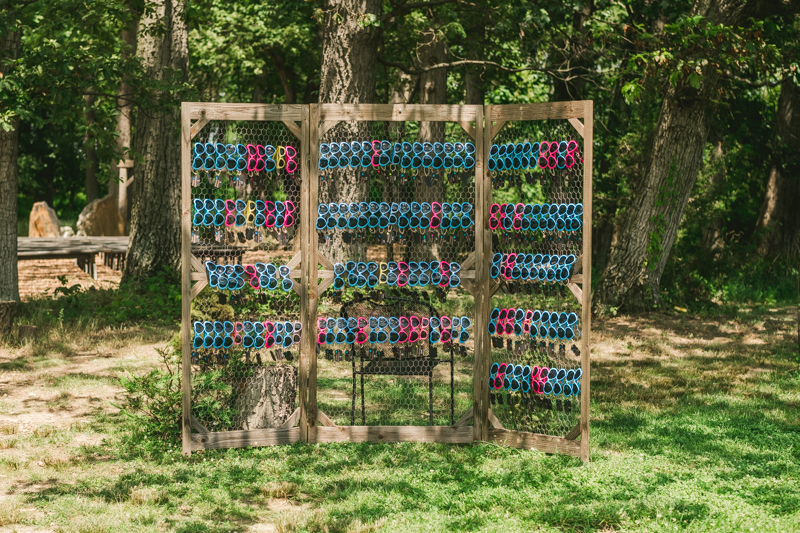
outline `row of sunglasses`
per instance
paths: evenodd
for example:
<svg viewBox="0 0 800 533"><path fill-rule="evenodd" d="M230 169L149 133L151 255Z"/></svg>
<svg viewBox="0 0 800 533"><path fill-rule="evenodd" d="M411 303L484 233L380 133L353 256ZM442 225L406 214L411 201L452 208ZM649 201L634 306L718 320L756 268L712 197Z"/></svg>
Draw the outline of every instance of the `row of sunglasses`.
<svg viewBox="0 0 800 533"><path fill-rule="evenodd" d="M491 147L487 168L491 171L498 171L540 168L544 169L565 168L572 168L575 164L576 158L582 160L578 151L578 144L575 140L550 141L496 144Z"/></svg>
<svg viewBox="0 0 800 533"><path fill-rule="evenodd" d="M489 226L493 230L499 229L521 231L533 230L552 231L575 231L580 229L582 224L583 203L573 204L535 204L509 203L507 204L491 204Z"/></svg>
<svg viewBox="0 0 800 533"><path fill-rule="evenodd" d="M576 262L575 254L560 255L521 253L494 253L490 273L491 278L497 278L502 275L506 279L557 282L568 280L571 274L571 266Z"/></svg>
<svg viewBox="0 0 800 533"><path fill-rule="evenodd" d="M291 271L288 266L284 265L277 266L271 263L257 263L253 265L220 265L210 261L205 261L209 285L213 288L221 290L242 290L245 285L245 276L249 277L250 288L274 291L280 287L285 292L290 291L294 285L289 276Z"/></svg>
<svg viewBox="0 0 800 533"><path fill-rule="evenodd" d="M228 349L234 346L259 349L277 346L287 348L300 343L300 333L303 325L299 322L285 321L270 321L258 322L246 321L242 322L218 321L194 321L193 326L194 335L193 348L197 349L201 348Z"/></svg>
<svg viewBox="0 0 800 533"><path fill-rule="evenodd" d="M216 170L260 172L265 171L269 172L285 168L287 172L291 174L295 172L297 168L296 156L298 151L292 146L282 146L242 144L204 143L195 143L192 170Z"/></svg>
<svg viewBox="0 0 800 533"><path fill-rule="evenodd" d="M473 324L468 317L404 317L382 317L318 318L318 344L362 344L366 342L377 344L390 343L412 343L428 341L432 344L441 343L448 343L452 340L457 340L461 343L466 343L470 338L469 330Z"/></svg>
<svg viewBox="0 0 800 533"><path fill-rule="evenodd" d="M533 337L537 336L546 339L572 340L580 331L578 327L578 315L574 313L544 311L527 309L504 309L495 308L491 311L488 332L492 335L517 335L528 334Z"/></svg>
<svg viewBox="0 0 800 533"><path fill-rule="evenodd" d="M474 154L475 146L471 143L395 142L374 140L370 141L357 141L324 143L320 143L318 169L385 167L389 165L398 165L404 168L472 168L475 164Z"/></svg>
<svg viewBox="0 0 800 533"><path fill-rule="evenodd" d="M295 220L295 207L292 201L257 201L210 199L193 198L193 226L213 226L220 227L243 226L248 223L265 227L289 227L293 225Z"/></svg>
<svg viewBox="0 0 800 533"><path fill-rule="evenodd" d="M395 226L401 229L467 228L474 224L471 214L473 207L471 203L427 202L403 202L397 203L375 202L319 204L318 209L317 230L331 229L384 228Z"/></svg>
<svg viewBox="0 0 800 533"><path fill-rule="evenodd" d="M385 263L349 261L345 264L339 263L334 264L334 288L338 290L346 286L353 287L374 287L379 284L384 285L403 287L408 286L412 287L433 285L441 287L459 287L461 280L458 274L461 270L461 264L454 262L437 261L427 262L391 262Z"/></svg>
<svg viewBox="0 0 800 533"><path fill-rule="evenodd" d="M580 383L582 372L581 368L575 369L553 368L505 363L495 363L491 366L489 381L489 388L493 390L520 391L524 393L532 391L537 394L550 395L576 396L580 394Z"/></svg>

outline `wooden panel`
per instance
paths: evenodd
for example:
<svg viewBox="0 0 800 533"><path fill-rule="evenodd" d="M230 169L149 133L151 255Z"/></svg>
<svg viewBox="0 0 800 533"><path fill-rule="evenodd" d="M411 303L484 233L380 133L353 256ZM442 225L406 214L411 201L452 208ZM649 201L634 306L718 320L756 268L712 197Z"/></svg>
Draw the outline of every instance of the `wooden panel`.
<svg viewBox="0 0 800 533"><path fill-rule="evenodd" d="M181 278L182 310L181 334L182 338L182 452L186 455L192 454L193 444L190 439L191 435L191 352L192 342L190 329L192 293L191 276L192 267L191 262L191 140L190 132L191 128L190 104L182 102L181 111L181 200L180 204L181 214L181 252L182 274Z"/></svg>
<svg viewBox="0 0 800 533"><path fill-rule="evenodd" d="M206 271L204 263L197 257L193 254L190 255L190 260L192 267L192 269L196 271L205 273Z"/></svg>
<svg viewBox="0 0 800 533"><path fill-rule="evenodd" d="M19 259L39 259L48 256L56 258L89 254L106 253L113 253L126 254L130 237L90 237L52 238L18 237L17 242L17 251Z"/></svg>
<svg viewBox="0 0 800 533"><path fill-rule="evenodd" d="M470 408L465 414L461 416L455 424L453 424L453 427L458 427L465 426L467 422L468 422L473 419L473 408Z"/></svg>
<svg viewBox="0 0 800 533"><path fill-rule="evenodd" d="M319 130L317 134L317 139L322 139L328 131L337 125L341 121L337 120L328 120L319 126ZM316 143L315 146L319 146Z"/></svg>
<svg viewBox="0 0 800 533"><path fill-rule="evenodd" d="M291 270L295 270L300 264L301 266L302 256L302 252L298 251L286 265Z"/></svg>
<svg viewBox="0 0 800 533"><path fill-rule="evenodd" d="M501 422L499 420L490 408L488 410L488 419L494 429L505 429Z"/></svg>
<svg viewBox="0 0 800 533"><path fill-rule="evenodd" d="M284 120L282 121L293 134L302 142L302 130L301 126L298 126L296 122L289 120Z"/></svg>
<svg viewBox="0 0 800 533"><path fill-rule="evenodd" d="M582 306L583 304L583 297L581 288L576 285L575 283L569 282L568 281L567 286L571 292L581 304Z"/></svg>
<svg viewBox="0 0 800 533"><path fill-rule="evenodd" d="M464 279L462 278L460 286L474 297L475 295L476 297L476 290L472 279Z"/></svg>
<svg viewBox="0 0 800 533"><path fill-rule="evenodd" d="M576 284L582 284L583 282L583 275L581 274L576 274L572 276L567 280L571 283Z"/></svg>
<svg viewBox="0 0 800 533"><path fill-rule="evenodd" d="M188 107L191 119L199 119L205 115L209 120L242 121L280 121L287 120L298 121L302 120L303 112L307 107L303 105L279 105L224 103L194 102L185 102L182 104Z"/></svg>
<svg viewBox="0 0 800 533"><path fill-rule="evenodd" d="M428 442L451 443L471 443L473 439L473 430L468 426L455 427L451 426L340 426L334 427L316 426L316 442L322 443L329 442Z"/></svg>
<svg viewBox="0 0 800 533"><path fill-rule="evenodd" d="M191 125L190 136L192 138L194 138L210 120L207 116L203 115L195 123Z"/></svg>
<svg viewBox="0 0 800 533"><path fill-rule="evenodd" d="M397 104L320 104L320 115L322 120L327 121L435 121L467 122L476 121L477 113L480 106Z"/></svg>
<svg viewBox="0 0 800 533"><path fill-rule="evenodd" d="M329 287L333 285L334 279L333 277L325 279L318 285L318 294L321 294L320 295L326 291Z"/></svg>
<svg viewBox="0 0 800 533"><path fill-rule="evenodd" d="M300 300L300 318L305 334L301 336L299 375L299 415L300 439L308 443L308 422L309 414L308 405L310 360L316 350L315 344L316 340L315 335L308 334L313 331L310 316L310 301L312 294L310 283L312 276L308 275L312 269L316 270L316 261L312 252L312 248L316 249L316 242L311 242L310 229L314 228L314 220L312 215L316 215L316 208L311 212L311 193L312 181L309 176L309 157L308 136L303 136L301 140L300 156L301 168L300 215L300 252L297 254L305 260L300 261L301 271L301 277L298 285ZM303 135L308 135L308 116L303 122ZM309 109L304 107L307 115Z"/></svg>
<svg viewBox="0 0 800 533"><path fill-rule="evenodd" d="M317 277L320 278L325 279L334 278L335 274L333 270L318 270L317 273Z"/></svg>
<svg viewBox="0 0 800 533"><path fill-rule="evenodd" d="M583 202L584 206L583 229L583 275L588 282L582 285L582 320L581 361L582 374L581 381L581 427L580 458L585 461L589 460L590 446L590 384L591 286L592 218L592 173L593 151L593 101L584 101L584 179Z"/></svg>
<svg viewBox="0 0 800 533"><path fill-rule="evenodd" d="M236 448L247 447L292 444L300 441L300 428L294 428L290 429L262 429L243 431L215 432L204 434L192 434L190 439L191 451L195 451L207 449Z"/></svg>
<svg viewBox="0 0 800 533"><path fill-rule="evenodd" d="M191 280L193 281L197 281L206 280L208 276L205 272L194 272L194 270L191 274Z"/></svg>
<svg viewBox="0 0 800 533"><path fill-rule="evenodd" d="M474 142L476 139L476 130L474 126L470 122L466 121L459 121L458 123L462 128L472 139Z"/></svg>
<svg viewBox="0 0 800 533"><path fill-rule="evenodd" d="M489 208L492 196L491 185L486 168L486 156L489 152L491 144L490 132L492 124L485 124L484 109L479 109L476 122L475 207L475 290L475 352L473 368L473 440L478 441L486 441L488 433L488 374L491 347L488 333L489 309L491 301L489 289L489 276L491 252L491 235L487 232L489 216Z"/></svg>
<svg viewBox="0 0 800 533"><path fill-rule="evenodd" d="M476 270L474 270L462 271L460 274L461 280L473 280L477 279L476 276Z"/></svg>
<svg viewBox="0 0 800 533"><path fill-rule="evenodd" d="M317 419L323 426L330 427L336 427L336 424L333 423L327 415L318 408L317 409Z"/></svg>
<svg viewBox="0 0 800 533"><path fill-rule="evenodd" d="M325 269L333 271L334 267L333 263L326 257L321 253L317 252L317 258L318 264L322 265Z"/></svg>
<svg viewBox="0 0 800 533"><path fill-rule="evenodd" d="M561 453L579 457L581 452L581 444L573 440L568 440L564 438L538 434L489 428L489 441L503 445L523 449L536 449L545 453Z"/></svg>
<svg viewBox="0 0 800 533"><path fill-rule="evenodd" d="M507 121L502 120L500 121L496 122L491 126L490 139L494 139L497 135L507 123ZM488 154L488 150L487 148L487 152ZM491 147L490 145L489 150Z"/></svg>
<svg viewBox="0 0 800 533"><path fill-rule="evenodd" d="M581 426L580 422L574 426L567 434L565 437L566 440L576 440L581 434Z"/></svg>
<svg viewBox="0 0 800 533"><path fill-rule="evenodd" d="M475 263L476 258L476 254L473 250L461 264L462 272L472 268Z"/></svg>
<svg viewBox="0 0 800 533"><path fill-rule="evenodd" d="M204 278L196 282L192 287L190 295L190 299L193 300L208 284L207 280L204 276Z"/></svg>
<svg viewBox="0 0 800 533"><path fill-rule="evenodd" d="M585 136L584 135L584 125L576 118L571 118L569 119L568 119L570 124L574 127L581 137Z"/></svg>
<svg viewBox="0 0 800 533"><path fill-rule="evenodd" d="M283 425L278 429L289 429L293 427L298 423L300 416L300 408L298 407L289 417Z"/></svg>
<svg viewBox="0 0 800 533"><path fill-rule="evenodd" d="M200 422L194 417L192 413L190 413L190 418L192 427L199 433L204 433L202 434L210 433L208 429Z"/></svg>
<svg viewBox="0 0 800 533"><path fill-rule="evenodd" d="M555 102L528 104L493 106L486 106L492 108L491 115L487 109L487 122L502 121L529 121L559 119L583 118L586 112L585 107L585 101L571 101L567 102Z"/></svg>
<svg viewBox="0 0 800 533"><path fill-rule="evenodd" d="M303 243L304 255L303 268L304 284L308 292L308 305L306 320L303 324L305 331L303 347L306 351L308 365L306 403L306 418L301 424L304 442L311 442L313 435L309 432L309 428L315 428L317 423L317 350L316 335L312 334L316 328L319 293L317 273L318 263L318 237L315 225L318 206L318 192L319 180L316 174L318 153L318 143L319 110L316 104L305 109L303 128L303 154L302 159L304 172L303 183L308 183L307 196L305 203L307 213L303 235L305 242Z"/></svg>

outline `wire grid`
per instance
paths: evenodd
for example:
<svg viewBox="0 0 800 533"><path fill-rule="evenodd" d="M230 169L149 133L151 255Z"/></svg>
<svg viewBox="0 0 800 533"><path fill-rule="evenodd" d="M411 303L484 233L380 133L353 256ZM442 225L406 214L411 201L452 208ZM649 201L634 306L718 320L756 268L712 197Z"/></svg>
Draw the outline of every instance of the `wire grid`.
<svg viewBox="0 0 800 533"><path fill-rule="evenodd" d="M469 330L469 341L430 344L429 327L423 341L414 342L319 345L317 379L319 408L338 425L450 425L472 406L472 379L474 328ZM319 204L348 204L361 202L423 204L468 204L470 225L458 229L400 228L398 224L390 224L383 228L328 228L318 231L320 252L333 262L344 266L349 261L379 264L448 262L461 264L474 249L474 167L453 169L413 168L390 164L382 166L378 157L377 165L315 170L319 182ZM474 323L474 300L461 284L441 288L432 284L400 287L379 282L373 287L351 287L348 282L340 289L329 288L319 309L318 318L338 317L353 313L374 316L377 311L388 317L467 316ZM320 144L384 141L395 143L474 143L458 124L439 122L341 122L325 134ZM372 300L369 306L352 303L362 297ZM364 379L363 413L360 385Z"/></svg>
<svg viewBox="0 0 800 533"><path fill-rule="evenodd" d="M214 265L238 265L259 267L257 276L239 272L226 278L241 280L226 287L215 277L215 287L206 286L192 302L191 313L193 344L191 362L192 384L192 413L197 420L211 431L221 431L280 427L297 407L297 386L300 343L295 323L299 323L299 298L281 273L263 277L267 264L279 267L288 263L299 243L300 169L300 142L282 122L210 121L192 141L192 254L202 260L207 271ZM197 200L243 200L228 221L219 225L218 211L212 224L199 223ZM234 331L220 348L197 348L196 322L233 324ZM224 156L225 169L199 170L197 143L230 146ZM278 324L292 323L291 343L284 339L280 347L271 344L269 331L259 325L245 342L247 324ZM283 227L275 227L279 223L278 202L284 203ZM288 168L287 152L296 154ZM290 203L293 209L291 225L287 214ZM272 342L281 340L273 331ZM277 153L269 156L272 147ZM225 217L232 215L226 208Z"/></svg>
<svg viewBox="0 0 800 533"><path fill-rule="evenodd" d="M502 272L496 279L501 285L493 297L491 308L551 311L577 314L575 337L570 340L532 335L524 331L492 336L492 363L505 363L530 367L544 367L576 371L580 366L580 331L581 304L562 281L505 280ZM493 203L552 204L582 204L583 182L582 139L566 120L509 122L493 141L494 146L531 142L573 140L577 143L572 167L549 169L535 168L489 171L493 189ZM490 385L490 407L506 429L510 429L564 437L580 420L580 396L548 393L496 390ZM502 227L492 232L493 254L517 253L573 255L577 258L581 256L583 232L581 227L573 231L504 229Z"/></svg>

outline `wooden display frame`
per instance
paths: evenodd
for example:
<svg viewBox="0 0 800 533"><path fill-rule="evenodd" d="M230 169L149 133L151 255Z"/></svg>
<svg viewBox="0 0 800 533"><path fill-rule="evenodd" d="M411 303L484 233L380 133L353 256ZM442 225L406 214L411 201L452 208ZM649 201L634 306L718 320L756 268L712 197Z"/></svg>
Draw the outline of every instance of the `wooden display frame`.
<svg viewBox="0 0 800 533"><path fill-rule="evenodd" d="M182 449L184 454L206 449L288 444L299 442L436 442L449 443L494 442L520 448L534 448L547 453L563 453L589 460L591 288L591 264L593 101L577 101L534 104L493 106L342 104L278 105L247 104L183 103L181 126L182 310ZM317 352L315 335L306 334L301 336L298 388L298 409L281 428L243 431L210 432L191 415L191 301L206 284L202 262L191 253L191 141L210 120L283 122L300 141L300 184L299 251L289 263L300 300L300 320L306 333L315 330L319 297L333 282L333 264L319 252L314 216L317 211L319 182L309 170L317 168L318 150L314 149L324 134L341 121L421 121L458 123L475 142L475 252L464 262L464 287L475 298L475 355L473 381L473 407L451 426L336 426L317 406ZM581 377L581 422L564 437L505 430L490 409L487 379L491 363L491 342L488 329L491 298L498 286L489 276L492 253L492 235L489 229L489 208L492 202L492 190L486 158L493 140L508 121L568 120L584 140L583 226L584 230L581 271L570 279L568 286L582 304Z"/></svg>

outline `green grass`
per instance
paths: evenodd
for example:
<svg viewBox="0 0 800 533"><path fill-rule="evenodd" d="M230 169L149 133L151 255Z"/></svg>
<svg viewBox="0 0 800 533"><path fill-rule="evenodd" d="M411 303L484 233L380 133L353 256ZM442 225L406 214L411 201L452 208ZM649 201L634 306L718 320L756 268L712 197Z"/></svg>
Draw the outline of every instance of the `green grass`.
<svg viewBox="0 0 800 533"><path fill-rule="evenodd" d="M58 532L127 531L226 532L258 531L307 532L426 531L567 532L800 532L800 357L796 345L796 324L783 320L792 309L778 313L742 314L734 320L681 315L649 315L638 318L625 317L597 324L592 375L592 462L487 444L457 446L430 444L327 444L223 450L181 456L178 442L160 443L139 433L120 415L96 415L88 424L57 432L17 433L15 446L0 453L0 475L15 480L0 511L0 521L53 529ZM98 445L69 445L77 437L108 437Z"/></svg>

